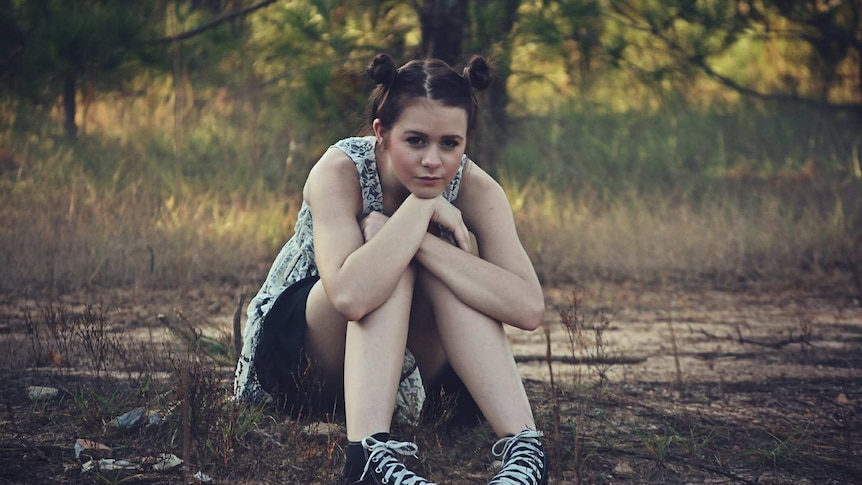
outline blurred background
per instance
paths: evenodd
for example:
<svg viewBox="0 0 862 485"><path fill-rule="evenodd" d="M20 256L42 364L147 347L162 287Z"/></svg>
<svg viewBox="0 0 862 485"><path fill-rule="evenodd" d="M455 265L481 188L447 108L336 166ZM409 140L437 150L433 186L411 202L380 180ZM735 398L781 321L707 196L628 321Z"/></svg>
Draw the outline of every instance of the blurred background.
<svg viewBox="0 0 862 485"><path fill-rule="evenodd" d="M21 293L106 286L157 288L187 287L202 281L259 284L277 250L291 236L306 172L333 141L365 131L364 105L373 86L363 70L377 52L389 52L399 63L429 54L459 66L474 52L488 57L496 67L496 82L480 96L482 120L467 154L499 180L509 195L522 239L546 286L597 278L734 282L781 280L803 284L811 278L839 276L862 295L862 4L848 0L411 0L336 1L318 0L0 0L0 291Z"/></svg>

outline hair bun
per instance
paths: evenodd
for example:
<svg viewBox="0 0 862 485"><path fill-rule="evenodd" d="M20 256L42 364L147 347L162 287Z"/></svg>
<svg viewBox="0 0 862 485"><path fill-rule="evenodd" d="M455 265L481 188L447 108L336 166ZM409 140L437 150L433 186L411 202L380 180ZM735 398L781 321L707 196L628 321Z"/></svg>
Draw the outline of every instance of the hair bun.
<svg viewBox="0 0 862 485"><path fill-rule="evenodd" d="M463 72L463 76L469 83L472 89L479 91L487 88L490 86L493 76L492 70L485 58L479 55L473 55L467 62Z"/></svg>
<svg viewBox="0 0 862 485"><path fill-rule="evenodd" d="M379 85L390 86L395 78L396 72L395 62L391 56L385 53L381 53L376 55L367 69L367 73L374 82Z"/></svg>

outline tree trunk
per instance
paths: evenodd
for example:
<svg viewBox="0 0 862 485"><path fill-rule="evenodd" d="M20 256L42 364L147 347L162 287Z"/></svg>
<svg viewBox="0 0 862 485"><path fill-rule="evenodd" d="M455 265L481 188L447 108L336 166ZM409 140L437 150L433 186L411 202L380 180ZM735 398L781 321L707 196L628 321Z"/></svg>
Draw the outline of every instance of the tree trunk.
<svg viewBox="0 0 862 485"><path fill-rule="evenodd" d="M507 109L510 98L508 92L508 79L511 74L511 60L512 44L511 33L517 18L520 0L506 0L502 2L492 2L477 7L477 15L485 18L477 18L479 38L472 39L476 46L486 51L478 51L487 57L494 57L495 80L480 99L480 114L477 132L472 141L471 155L483 169L495 176L509 138L509 119Z"/></svg>
<svg viewBox="0 0 862 485"><path fill-rule="evenodd" d="M77 74L77 72L73 69L68 72L64 81L63 92L64 124L65 135L72 140L76 139L78 130L75 119L76 115Z"/></svg>
<svg viewBox="0 0 862 485"><path fill-rule="evenodd" d="M461 60L465 28L468 16L466 0L425 0L424 4L419 10L422 39L422 55L428 57L434 57L442 60L450 64L455 64Z"/></svg>
<svg viewBox="0 0 862 485"><path fill-rule="evenodd" d="M470 155L485 169L493 174L505 147L508 117L506 112L509 99L507 83L511 70L511 32L517 17L520 0L507 0L500 2L476 2L471 6L467 0L426 0L419 10L422 36L422 55L436 57L454 65L463 60L463 52L468 23L474 21L476 28L471 30L476 36L469 39L469 45L476 47L475 52L495 61L496 78L486 93L482 93L481 106L476 136L471 140Z"/></svg>
<svg viewBox="0 0 862 485"><path fill-rule="evenodd" d="M495 175L508 139L508 120L507 107L509 100L508 90L506 85L510 70L508 58L496 58L495 66L496 78L487 91L480 96L480 113L478 126L472 141L471 157L486 171Z"/></svg>

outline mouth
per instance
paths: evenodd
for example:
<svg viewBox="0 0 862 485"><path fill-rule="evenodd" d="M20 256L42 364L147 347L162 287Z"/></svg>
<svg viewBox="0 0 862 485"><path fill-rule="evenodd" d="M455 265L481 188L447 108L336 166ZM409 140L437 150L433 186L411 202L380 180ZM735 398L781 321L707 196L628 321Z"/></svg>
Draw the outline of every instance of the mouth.
<svg viewBox="0 0 862 485"><path fill-rule="evenodd" d="M417 177L418 180L425 184L434 184L443 179L439 177L425 176L420 176L422 177Z"/></svg>

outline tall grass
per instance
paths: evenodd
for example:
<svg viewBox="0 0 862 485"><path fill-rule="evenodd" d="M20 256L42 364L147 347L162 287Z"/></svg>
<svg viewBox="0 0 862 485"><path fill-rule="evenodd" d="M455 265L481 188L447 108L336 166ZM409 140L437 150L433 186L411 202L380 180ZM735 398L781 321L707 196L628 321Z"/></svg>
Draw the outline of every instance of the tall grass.
<svg viewBox="0 0 862 485"><path fill-rule="evenodd" d="M96 140L85 140L75 145L44 143L15 173L6 173L0 183L0 262L2 269L0 291L23 291L48 288L69 289L92 285L123 285L173 287L189 284L201 278L235 280L245 277L262 258L270 257L292 230L298 199L267 187L263 179L240 183L231 172L212 183L199 177L187 177L178 185L172 168L162 168L148 158L165 157L157 141L100 152L89 148Z"/></svg>
<svg viewBox="0 0 862 485"><path fill-rule="evenodd" d="M862 232L862 184L853 169L862 140L857 119L780 108L735 107L709 111L667 109L656 113L615 114L569 110L550 118L521 120L497 173L513 204L522 239L545 282L552 283L590 275L645 278L671 273L697 276L720 274L758 276L827 270L837 267ZM90 285L184 286L201 279L263 278L263 267L291 234L305 171L325 147L317 137L297 140L305 149L292 153L276 126L249 132L248 126L261 121L220 117L217 106L190 117L178 148L165 114L153 109L150 123L137 118L124 129L110 124L111 119L129 119L128 108L95 107L89 133L72 144L52 136L49 130L5 130L0 140L10 162L0 177L0 291L77 288ZM292 169L284 160L302 157Z"/></svg>
<svg viewBox="0 0 862 485"><path fill-rule="evenodd" d="M531 185L504 179L510 193L521 194L516 202L520 234L544 282L568 281L595 276L653 279L665 275L700 277L726 276L750 278L781 277L829 271L844 264L844 258L852 247L854 234L859 234L860 205L857 194L834 194L833 205L821 209L812 204L796 207L800 202L769 190L750 198L731 198L717 192L704 197L698 204L676 200L666 194L647 195L630 192L609 203L604 203L589 195L567 196L545 189L524 193ZM852 214L847 214L845 207L853 203Z"/></svg>
<svg viewBox="0 0 862 485"><path fill-rule="evenodd" d="M847 113L829 114L810 109L780 105L723 107L705 111L670 105L654 113L588 113L570 110L552 119L527 119L519 125L499 174L516 210L521 234L545 281L555 281L596 274L624 277L653 277L668 273L696 276L723 274L748 277L781 276L828 270L843 266L862 232L862 182L859 175L859 148L862 144L862 120Z"/></svg>

